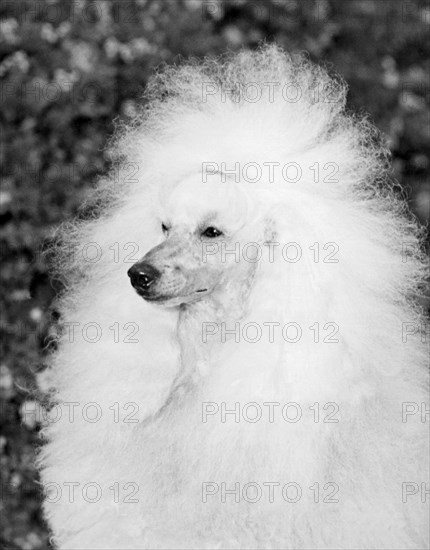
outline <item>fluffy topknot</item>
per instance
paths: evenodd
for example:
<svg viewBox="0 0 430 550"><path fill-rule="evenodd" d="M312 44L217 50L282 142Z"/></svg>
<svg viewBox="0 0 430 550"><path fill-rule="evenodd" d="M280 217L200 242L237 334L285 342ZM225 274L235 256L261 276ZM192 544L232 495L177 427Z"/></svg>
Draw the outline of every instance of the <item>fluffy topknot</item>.
<svg viewBox="0 0 430 550"><path fill-rule="evenodd" d="M150 81L147 88L145 106L131 123L121 125L111 147L112 153L135 163L139 158L143 167L158 172L165 163L166 156L175 159L175 172L188 171L203 161L223 162L228 166L237 162L295 162L307 167L316 162L335 162L339 167L338 185L320 186L320 191L350 192L352 187L362 193L385 179L387 152L380 142L378 133L365 118L359 119L347 114L345 110L347 86L340 78L330 76L325 69L313 64L303 55L288 55L279 46L269 45L255 51L247 51L201 62L195 60L181 66L163 67ZM313 182L312 172L308 169L300 184L304 185Z"/></svg>

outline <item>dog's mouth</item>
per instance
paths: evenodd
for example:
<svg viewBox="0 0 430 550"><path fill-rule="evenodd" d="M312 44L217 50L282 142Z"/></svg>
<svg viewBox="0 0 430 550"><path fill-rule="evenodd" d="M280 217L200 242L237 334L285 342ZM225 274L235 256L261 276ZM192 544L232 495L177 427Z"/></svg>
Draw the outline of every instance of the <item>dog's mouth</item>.
<svg viewBox="0 0 430 550"><path fill-rule="evenodd" d="M183 296L179 296L159 295L152 293L148 290L149 291L140 290L136 290L137 294L141 297L147 302L156 304L161 305L167 305L172 307L192 302L199 301L201 297L209 293L209 288L202 288L204 289L199 289L188 294Z"/></svg>
<svg viewBox="0 0 430 550"><path fill-rule="evenodd" d="M161 302L165 301L169 299L168 297L155 295L149 293L144 291L136 290L136 293L145 300L149 302Z"/></svg>

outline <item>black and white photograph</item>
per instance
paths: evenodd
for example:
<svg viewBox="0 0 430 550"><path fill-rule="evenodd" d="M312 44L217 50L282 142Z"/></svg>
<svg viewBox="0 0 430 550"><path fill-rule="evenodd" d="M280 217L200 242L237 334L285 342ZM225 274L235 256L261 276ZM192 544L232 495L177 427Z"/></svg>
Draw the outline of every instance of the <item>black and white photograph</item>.
<svg viewBox="0 0 430 550"><path fill-rule="evenodd" d="M430 157L430 3L426 0L0 0L0 349L1 549L16 550L429 550L430 512L429 281Z"/></svg>

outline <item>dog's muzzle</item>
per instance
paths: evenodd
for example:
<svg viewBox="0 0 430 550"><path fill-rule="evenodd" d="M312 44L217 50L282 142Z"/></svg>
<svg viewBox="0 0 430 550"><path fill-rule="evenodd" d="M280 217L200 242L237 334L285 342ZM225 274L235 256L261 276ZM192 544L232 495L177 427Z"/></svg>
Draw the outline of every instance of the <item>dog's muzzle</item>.
<svg viewBox="0 0 430 550"><path fill-rule="evenodd" d="M132 285L138 293L144 296L149 294L151 285L153 285L159 278L161 274L157 269L150 264L145 262L141 262L133 265L128 271L128 275L130 279Z"/></svg>

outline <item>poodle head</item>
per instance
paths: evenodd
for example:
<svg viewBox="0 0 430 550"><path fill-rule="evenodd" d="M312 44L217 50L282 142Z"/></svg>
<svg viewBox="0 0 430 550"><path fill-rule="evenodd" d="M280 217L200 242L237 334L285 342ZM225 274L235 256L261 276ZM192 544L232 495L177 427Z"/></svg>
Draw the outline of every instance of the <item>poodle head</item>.
<svg viewBox="0 0 430 550"><path fill-rule="evenodd" d="M140 296L149 302L171 307L196 302L214 295L219 296L228 289L237 289L237 285L246 285L252 278L256 266L252 256L254 251L247 245L262 239L261 230L248 194L242 185L232 182L220 182L218 175L211 176L212 181L205 183L196 175L184 179L159 198L158 213L159 236L162 242L147 252L128 272L132 285ZM242 252L244 247L248 247L246 257Z"/></svg>

